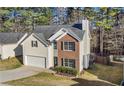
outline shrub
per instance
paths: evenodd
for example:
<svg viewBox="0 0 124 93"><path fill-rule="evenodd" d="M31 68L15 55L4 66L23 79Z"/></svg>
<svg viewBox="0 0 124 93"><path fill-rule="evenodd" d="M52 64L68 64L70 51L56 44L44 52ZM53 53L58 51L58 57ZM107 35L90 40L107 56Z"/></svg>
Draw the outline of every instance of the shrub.
<svg viewBox="0 0 124 93"><path fill-rule="evenodd" d="M79 73L78 72L76 69L68 67L58 66L60 67L55 67L54 70L58 72L56 73L62 72L60 73L65 73L70 74L75 76Z"/></svg>

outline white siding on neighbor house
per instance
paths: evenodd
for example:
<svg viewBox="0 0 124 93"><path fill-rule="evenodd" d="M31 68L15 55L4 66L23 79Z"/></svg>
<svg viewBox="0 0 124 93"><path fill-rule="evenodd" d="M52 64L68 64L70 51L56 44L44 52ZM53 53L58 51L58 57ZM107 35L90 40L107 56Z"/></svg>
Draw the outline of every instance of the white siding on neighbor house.
<svg viewBox="0 0 124 93"><path fill-rule="evenodd" d="M47 47L32 35L30 36L22 43L23 47L23 61L25 65L28 65L26 61L27 61L27 56L31 55L32 56L36 56L45 57L46 59L46 65L48 69L48 47ZM32 47L31 42L33 41L37 41L38 43L38 47Z"/></svg>
<svg viewBox="0 0 124 93"><path fill-rule="evenodd" d="M2 52L2 45L0 45L0 58L1 60Z"/></svg>
<svg viewBox="0 0 124 93"><path fill-rule="evenodd" d="M1 50L2 54L1 58L4 59L8 58L9 57L13 57L17 56L22 55L22 47L20 45L14 44L4 44L3 46L2 44L2 49Z"/></svg>

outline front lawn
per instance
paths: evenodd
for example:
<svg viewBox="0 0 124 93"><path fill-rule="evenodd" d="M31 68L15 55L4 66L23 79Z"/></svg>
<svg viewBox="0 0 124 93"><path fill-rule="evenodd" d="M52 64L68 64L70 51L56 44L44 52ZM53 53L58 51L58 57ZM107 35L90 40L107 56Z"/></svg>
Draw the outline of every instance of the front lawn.
<svg viewBox="0 0 124 93"><path fill-rule="evenodd" d="M22 57L12 57L14 58L10 58L3 60L0 61L0 71L14 69L20 67L22 64Z"/></svg>
<svg viewBox="0 0 124 93"><path fill-rule="evenodd" d="M71 79L71 78L61 76L57 76L53 74L44 72L42 72L38 74L33 76L17 80L16 80L5 82L5 84L13 85L18 86L66 86L64 85L69 86L106 86L104 85L108 86L113 85L115 84L111 84L107 82L98 80L93 78L92 79L92 80L87 79L82 77L78 78ZM87 76L89 76L88 74Z"/></svg>
<svg viewBox="0 0 124 93"><path fill-rule="evenodd" d="M36 75L29 77L28 77L21 79L5 82L5 84L13 85L18 86L60 86L64 85L71 86L107 86L120 85L120 83L122 79L122 65L120 64L114 64L113 66L109 66L100 64L94 64L93 68L91 69L85 70L84 73L77 78L74 78L72 79L68 77L65 77L52 74L53 73L42 72Z"/></svg>
<svg viewBox="0 0 124 93"><path fill-rule="evenodd" d="M118 84L120 84L122 80L122 77L123 73L122 75L123 68L122 64L114 64L111 66L104 65L100 64L95 64L93 68L91 69L86 70L84 76L85 77L87 78L88 75L91 75L88 77L92 78L96 78L107 81L112 83L120 85Z"/></svg>

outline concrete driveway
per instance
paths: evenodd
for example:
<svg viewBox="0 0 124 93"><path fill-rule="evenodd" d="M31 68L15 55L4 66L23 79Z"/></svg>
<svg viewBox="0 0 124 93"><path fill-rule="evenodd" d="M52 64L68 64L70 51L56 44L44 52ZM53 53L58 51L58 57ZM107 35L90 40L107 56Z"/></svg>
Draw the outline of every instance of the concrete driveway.
<svg viewBox="0 0 124 93"><path fill-rule="evenodd" d="M27 66L23 66L21 67L16 69L4 71L0 71L0 83L13 80L19 79L27 77L38 74L40 72L50 72L50 73L53 71L46 69L45 69L34 67Z"/></svg>

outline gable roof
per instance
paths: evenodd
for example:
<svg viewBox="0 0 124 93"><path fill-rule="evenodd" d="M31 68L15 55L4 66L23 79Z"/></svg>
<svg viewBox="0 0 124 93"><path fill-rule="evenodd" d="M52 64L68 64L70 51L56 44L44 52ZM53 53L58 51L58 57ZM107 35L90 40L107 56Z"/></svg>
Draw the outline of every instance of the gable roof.
<svg viewBox="0 0 124 93"><path fill-rule="evenodd" d="M73 27L70 25L56 25L58 26L54 25L50 25L48 26L37 26L33 32L34 33L42 33L45 39L46 40L47 40L53 35L57 32L62 28L64 28L70 31L71 33L71 31L75 34L81 39L83 38L83 36L84 32L81 30L77 28Z"/></svg>
<svg viewBox="0 0 124 93"><path fill-rule="evenodd" d="M16 43L23 37L25 33L17 32L0 32L0 44L12 44Z"/></svg>
<svg viewBox="0 0 124 93"><path fill-rule="evenodd" d="M48 43L44 37L45 36L41 33L33 33L35 38L39 39L39 40L47 46L48 44Z"/></svg>
<svg viewBox="0 0 124 93"><path fill-rule="evenodd" d="M49 38L61 29L64 28L68 30L68 31L73 33L81 40L83 39L84 31L83 31L78 27L82 26L79 24L75 24L79 26L69 25L52 25L40 26L36 26L33 32L32 33L33 33L40 39L47 44L49 43L48 40ZM23 32L0 32L0 44L12 44L16 43L24 36L25 32L21 33ZM29 32L27 37L26 35L26 38L23 39L25 39L29 36L32 34L30 33Z"/></svg>
<svg viewBox="0 0 124 93"><path fill-rule="evenodd" d="M53 41L53 40L57 40L64 36L64 35L69 34L70 35L79 41L80 41L80 39L76 34L71 31L73 30L62 28L57 32L57 33L51 36L48 40Z"/></svg>

